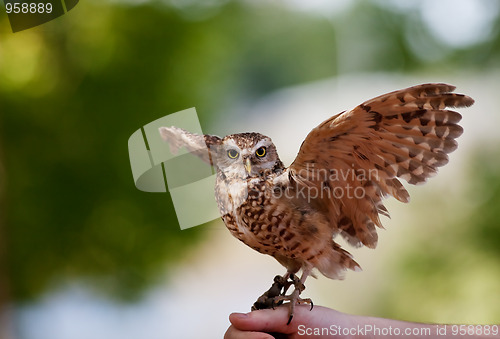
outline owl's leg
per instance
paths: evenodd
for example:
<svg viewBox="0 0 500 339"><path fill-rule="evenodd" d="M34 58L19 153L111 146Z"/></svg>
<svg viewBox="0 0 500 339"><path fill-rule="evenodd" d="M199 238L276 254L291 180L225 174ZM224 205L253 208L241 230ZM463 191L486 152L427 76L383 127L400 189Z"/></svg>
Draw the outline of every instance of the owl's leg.
<svg viewBox="0 0 500 339"><path fill-rule="evenodd" d="M285 282L283 288L283 290L281 294L283 296L285 295L289 287L293 284L294 284L293 279L296 278L295 274L289 271L288 270L284 276L283 274L283 278ZM288 280L289 279L291 280Z"/></svg>
<svg viewBox="0 0 500 339"><path fill-rule="evenodd" d="M300 279L294 274L290 274L290 279L292 280L289 286L292 284L294 285L294 291L289 295L285 295L287 286L282 295L276 297L273 302L277 305L285 301L289 301L288 305L289 307L289 319L287 325L291 323L294 313L294 309L296 304L311 304L311 311L313 307L313 301L309 298L303 299L299 297L302 292L305 288L304 282L311 273L311 269L309 268L303 270L303 273Z"/></svg>

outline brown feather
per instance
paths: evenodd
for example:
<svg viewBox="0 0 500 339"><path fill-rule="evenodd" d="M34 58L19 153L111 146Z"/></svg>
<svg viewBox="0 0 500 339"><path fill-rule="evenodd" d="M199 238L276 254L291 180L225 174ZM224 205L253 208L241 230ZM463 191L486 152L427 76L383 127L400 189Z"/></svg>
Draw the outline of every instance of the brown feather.
<svg viewBox="0 0 500 339"><path fill-rule="evenodd" d="M456 138L462 134L463 130L458 124L461 118L459 113L445 109L449 107L466 107L472 105L474 101L470 97L460 94L451 93L456 87L446 84L424 84L382 95L367 101L353 109L330 118L311 131L302 145L298 155L290 169L296 181L308 186L319 186L312 172L323 169L327 170L364 172L376 174L362 180L349 178L337 180L329 183L330 187L346 190L350 187L364 192L364 197L350 197L334 198L325 206L330 206L330 216L335 222L331 226L336 229L353 245L363 244L369 247L376 247L377 235L375 226L382 227L378 214L390 216L382 201L384 197L390 195L403 202L409 202L409 194L397 178L401 178L412 184L421 184L437 173L437 168L448 163L448 154L457 148ZM307 165L313 161L322 167L312 169Z"/></svg>

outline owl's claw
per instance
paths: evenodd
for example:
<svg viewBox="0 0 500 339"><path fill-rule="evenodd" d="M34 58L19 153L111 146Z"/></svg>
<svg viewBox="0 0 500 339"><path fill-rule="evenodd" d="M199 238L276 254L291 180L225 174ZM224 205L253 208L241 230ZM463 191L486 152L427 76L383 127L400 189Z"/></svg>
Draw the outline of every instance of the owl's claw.
<svg viewBox="0 0 500 339"><path fill-rule="evenodd" d="M288 301L289 313L289 318L287 324L288 326L293 319L295 304L311 304L311 311L313 308L313 303L310 298L304 299L299 297L302 291L305 290L305 286L297 276L292 273L288 276L280 277L282 276L277 276L274 278L274 282L270 289L263 294L254 304L251 309L254 310L274 308L284 303L282 302ZM290 295L286 295L286 292L291 285L294 285L294 290Z"/></svg>
<svg viewBox="0 0 500 339"><path fill-rule="evenodd" d="M285 293L281 291L286 287L287 289L290 283L283 277L278 275L274 278L274 282L271 287L271 288L258 298L251 308L252 311L256 310L273 308L282 304L282 302L276 302L275 299L283 293Z"/></svg>
<svg viewBox="0 0 500 339"><path fill-rule="evenodd" d="M291 274L290 276L291 282L294 286L294 290L291 294L287 296L285 295L280 298L281 301L285 300L289 300L289 318L287 324L288 325L290 324L293 318L295 305L298 304L310 304L311 306L310 310L314 309L313 308L313 303L311 299L307 298L303 299L299 297L301 293L305 290L305 286L301 280L295 275Z"/></svg>
<svg viewBox="0 0 500 339"><path fill-rule="evenodd" d="M287 304L289 308L289 318L287 324L288 325L290 324L293 318L294 314L294 309L296 304L310 304L311 306L310 310L314 309L313 308L313 303L311 299L310 298L306 298L304 299L299 297L300 294L304 288L302 283L301 289L296 287L294 291L289 295L285 295L276 297L274 301L276 303L281 303L284 301L289 301Z"/></svg>

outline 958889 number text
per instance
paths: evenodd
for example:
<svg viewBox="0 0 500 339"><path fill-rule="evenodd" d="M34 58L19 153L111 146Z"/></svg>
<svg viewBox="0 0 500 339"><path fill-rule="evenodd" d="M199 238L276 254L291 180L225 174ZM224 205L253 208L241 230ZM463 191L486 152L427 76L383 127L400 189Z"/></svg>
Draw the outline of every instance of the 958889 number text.
<svg viewBox="0 0 500 339"><path fill-rule="evenodd" d="M53 8L51 3L25 3L19 2L11 3L7 2L6 5L6 11L8 14L13 13L17 14L20 13L25 14L29 13L33 14L38 13L51 13Z"/></svg>

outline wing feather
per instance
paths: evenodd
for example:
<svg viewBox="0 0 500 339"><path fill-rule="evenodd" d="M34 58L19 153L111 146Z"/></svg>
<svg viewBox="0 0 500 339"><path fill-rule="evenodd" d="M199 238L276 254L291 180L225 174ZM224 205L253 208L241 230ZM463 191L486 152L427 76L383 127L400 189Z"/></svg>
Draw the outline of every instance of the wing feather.
<svg viewBox="0 0 500 339"><path fill-rule="evenodd" d="M385 94L367 101L351 110L332 117L322 123L310 132L303 143L295 160L288 171L296 182L309 188L313 187L329 194L323 194L322 198L332 221L332 227L338 230L352 245L359 246L363 245L374 248L377 243L376 227L382 227L379 215L390 216L382 201L385 197L392 196L402 202L409 202L409 194L401 183L400 178L411 184L421 184L437 173L437 169L448 162L448 154L457 148L456 138L462 134L463 130L459 124L462 115L446 107L466 107L472 105L474 100L466 95L451 93L456 87L446 84L423 84ZM327 177L318 173L328 173Z"/></svg>

